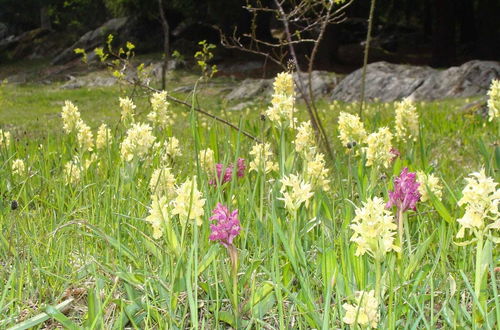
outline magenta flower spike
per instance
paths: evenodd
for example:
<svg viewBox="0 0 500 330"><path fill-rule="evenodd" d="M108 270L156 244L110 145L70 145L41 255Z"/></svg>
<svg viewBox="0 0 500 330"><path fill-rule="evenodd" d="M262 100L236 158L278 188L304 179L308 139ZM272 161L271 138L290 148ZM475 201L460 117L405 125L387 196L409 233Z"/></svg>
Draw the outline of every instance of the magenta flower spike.
<svg viewBox="0 0 500 330"><path fill-rule="evenodd" d="M213 185L217 185L217 183L223 184L231 181L233 173L233 169L234 165L230 163L224 170L224 165L220 163L216 163L216 180L215 178L209 181L209 184ZM240 178L244 177L246 167L244 158L239 158L237 162L237 177Z"/></svg>
<svg viewBox="0 0 500 330"><path fill-rule="evenodd" d="M210 224L211 233L209 237L210 241L218 241L227 248L232 247L234 238L239 234L241 229L240 224L238 217L238 211L237 209L231 212L229 211L227 207L219 203L213 211L213 214L210 220L217 220L216 224Z"/></svg>
<svg viewBox="0 0 500 330"><path fill-rule="evenodd" d="M390 152L393 156L391 160L393 163L397 158L401 158L401 154L399 150L393 147L394 148L391 148Z"/></svg>
<svg viewBox="0 0 500 330"><path fill-rule="evenodd" d="M246 167L245 163L245 159L241 158L239 158L237 162L237 175L240 179L241 178L244 176Z"/></svg>
<svg viewBox="0 0 500 330"><path fill-rule="evenodd" d="M404 168L401 173L400 176L395 178L394 183L394 190L389 192L389 200L385 207L389 208L395 206L401 211L399 212L404 212L409 209L416 210L416 204L420 199L421 195L418 190L419 184L416 180L416 173L408 172L408 168Z"/></svg>

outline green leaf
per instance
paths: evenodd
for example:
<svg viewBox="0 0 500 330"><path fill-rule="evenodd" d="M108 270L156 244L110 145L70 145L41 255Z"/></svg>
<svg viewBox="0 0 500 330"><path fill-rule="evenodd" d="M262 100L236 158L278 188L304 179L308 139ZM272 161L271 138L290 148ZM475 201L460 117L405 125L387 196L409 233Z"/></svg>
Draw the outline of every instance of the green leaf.
<svg viewBox="0 0 500 330"><path fill-rule="evenodd" d="M219 247L216 245L212 245L201 261L198 265L198 276L200 276L213 261L216 257L219 250Z"/></svg>
<svg viewBox="0 0 500 330"><path fill-rule="evenodd" d="M143 310L143 308L138 303L134 302L123 309L116 320L112 328L114 330L119 330L123 329L130 321L133 324L137 324L139 320L135 317L134 316L138 314L138 312Z"/></svg>
<svg viewBox="0 0 500 330"><path fill-rule="evenodd" d="M44 312L33 317L10 328L8 329L11 330L22 330L32 328L38 326L48 320L51 317L46 313ZM66 300L54 307L56 310L61 311L67 309L75 299L71 298Z"/></svg>
<svg viewBox="0 0 500 330"><path fill-rule="evenodd" d="M80 329L82 329L56 308L52 306L48 306L45 308L45 312L51 317L56 320L67 329L73 330Z"/></svg>
<svg viewBox="0 0 500 330"><path fill-rule="evenodd" d="M323 284L325 287L329 287L335 279L334 278L337 272L337 268L336 255L334 248L329 248L321 255L321 266L323 278Z"/></svg>
<svg viewBox="0 0 500 330"><path fill-rule="evenodd" d="M259 303L269 296L269 294L274 291L274 286L271 281L267 281L259 285L259 287L253 292L249 301L243 308L243 311L246 312L253 308Z"/></svg>
<svg viewBox="0 0 500 330"><path fill-rule="evenodd" d="M453 223L454 219L452 217L450 213L443 203L433 194L429 190L429 196L432 203L434 207L439 214L446 222L450 224Z"/></svg>

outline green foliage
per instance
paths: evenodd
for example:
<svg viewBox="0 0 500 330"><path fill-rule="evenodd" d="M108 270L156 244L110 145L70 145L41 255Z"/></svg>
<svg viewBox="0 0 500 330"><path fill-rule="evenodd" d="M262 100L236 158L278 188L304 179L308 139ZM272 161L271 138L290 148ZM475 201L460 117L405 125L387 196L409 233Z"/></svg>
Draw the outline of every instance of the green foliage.
<svg viewBox="0 0 500 330"><path fill-rule="evenodd" d="M241 157L251 162L249 152L254 142L221 124L172 103L168 109L177 120L166 130L153 129L158 142L175 135L181 142L182 154L170 164L178 182L197 174L200 190L206 200L203 226L183 225L174 217L168 222L164 237L153 240L151 225L145 221L151 201L149 179L162 160L156 157L129 165L120 160L120 146L127 129L120 121L119 96L132 95L137 106L136 121L147 122L150 94L131 89L122 95L117 87L62 90L57 86L13 86L6 84L0 120L12 132L14 144L0 148L0 262L0 327L46 327L60 324L67 328L122 329L126 327L145 329L158 328L285 328L292 323L295 328L345 328L343 303L352 301L355 291L373 289L376 276L375 266L369 257L355 257L350 226L356 208L370 195L385 197L394 175L402 166L434 172L444 184L443 198L438 203L435 196L408 215L408 232L413 246L399 258L394 253L383 263L381 277L384 296L378 328L471 328L475 324L471 306L482 305L478 313L484 316L485 327L495 328L499 320L498 283L494 269L499 266L497 246L485 244L479 260L482 295L489 297L485 303L474 294L475 245L457 246L454 242L458 227L456 219L464 213L455 203L464 185L463 176L484 166L489 174L498 177L495 159L498 127L475 115L464 115L461 109L463 99L418 104L422 141L395 144L403 156L392 167L379 173L370 188L371 170L365 166L365 159L346 153L338 138L337 119L340 111L356 112L356 105L320 100L318 108L333 144L336 158L330 163L331 192L316 191L308 209L303 207L291 217L280 199L279 173L246 172L243 178L218 187L209 184L210 175L197 166L197 149L212 148L217 161L226 165ZM96 153L97 157L77 185L65 185L63 164L79 152L75 137L61 132L60 107L65 99L73 100L94 132L105 121L111 129L114 142ZM302 161L294 151L292 132L280 132L259 117L267 103L258 103L253 111L225 111L220 98L209 90L202 90L195 96L203 107L271 143L273 155L285 173L302 171ZM209 241L211 211L218 201L238 210L243 230L235 242L239 256L238 282L235 289L231 280L229 257L223 246ZM367 106L365 123L368 131L394 124L394 104L374 103ZM30 174L20 178L12 175L10 165L15 158L25 159ZM298 103L298 120L305 120L307 116L304 106ZM9 202L18 200L19 208L13 211ZM191 95L172 93L176 97L186 99ZM104 171L98 170L97 161L104 164ZM234 288L238 295L234 305Z"/></svg>
<svg viewBox="0 0 500 330"><path fill-rule="evenodd" d="M66 31L75 35L76 37L106 20L108 13L102 0L25 0L21 1L11 0L0 0L0 22L5 22L11 29L16 30L24 31L40 27L40 16L41 8L46 7L51 23L53 29Z"/></svg>
<svg viewBox="0 0 500 330"><path fill-rule="evenodd" d="M87 55L85 49L79 48L75 48L74 51L75 55L76 54L82 55L82 61L83 63L87 63Z"/></svg>
<svg viewBox="0 0 500 330"><path fill-rule="evenodd" d="M194 55L194 57L197 61L197 65L200 67L202 74L205 80L211 79L217 71L217 65L212 65L210 66L208 62L212 59L214 55L211 50L217 47L213 44L209 43L205 40L202 41L198 42L198 45L201 46L201 50L197 51Z"/></svg>

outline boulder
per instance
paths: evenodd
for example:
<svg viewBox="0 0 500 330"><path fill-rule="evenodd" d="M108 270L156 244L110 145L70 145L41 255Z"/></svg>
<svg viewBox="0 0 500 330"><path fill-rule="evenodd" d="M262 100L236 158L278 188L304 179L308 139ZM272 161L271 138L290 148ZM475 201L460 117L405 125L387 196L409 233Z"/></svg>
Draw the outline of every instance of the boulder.
<svg viewBox="0 0 500 330"><path fill-rule="evenodd" d="M115 77L109 76L106 74L96 73L92 73L85 76L74 77L70 75L69 80L60 87L62 89L77 89L85 87L103 87L112 86L118 83L118 81Z"/></svg>
<svg viewBox="0 0 500 330"><path fill-rule="evenodd" d="M255 103L251 101L245 101L229 108L227 109L230 111L240 111L245 110L251 108L255 106Z"/></svg>
<svg viewBox="0 0 500 330"><path fill-rule="evenodd" d="M273 79L245 79L235 87L231 91L225 98L229 101L248 99L252 99L258 97L269 97L273 92ZM338 82L339 78L336 74L325 71L313 71L311 74L311 84L314 97L319 97L330 93L334 87ZM301 81L307 94L309 90L309 81L307 73L301 73ZM294 72L294 80L296 83L296 91L299 96L299 85L298 74Z"/></svg>
<svg viewBox="0 0 500 330"><path fill-rule="evenodd" d="M24 58L30 56L35 53L39 52L39 48L40 50L46 41L50 39L51 31L46 29L38 28L33 30L27 31L17 36L12 35L0 40L0 53L8 53L8 57L17 59Z"/></svg>
<svg viewBox="0 0 500 330"><path fill-rule="evenodd" d="M253 79L249 78L244 80L233 89L226 97L227 101L231 101L245 99L255 98L261 96L267 96L272 93L272 89L273 79Z"/></svg>
<svg viewBox="0 0 500 330"><path fill-rule="evenodd" d="M365 98L369 101L378 100L386 102L409 97L415 100L434 100L448 98L460 98L486 94L492 79L500 78L500 62L475 60L463 64L458 67L452 67L445 70L439 70L424 66L416 66L395 64L384 62L377 62L368 65L366 73ZM332 99L350 102L359 100L362 76L362 69L358 69L343 79L334 89L332 93Z"/></svg>
<svg viewBox="0 0 500 330"><path fill-rule="evenodd" d="M425 79L422 85L415 90L412 95L416 100L433 100L437 99L458 97L463 98L479 95L485 95L489 88L493 79L500 79L500 62L490 61L486 61L472 60L458 67L453 67L442 71L436 70L436 72Z"/></svg>
<svg viewBox="0 0 500 330"><path fill-rule="evenodd" d="M151 78L156 81L161 81L162 70L164 63L163 61L158 61L154 62L149 64L149 65L151 72ZM167 63L167 71L174 71L186 66L186 65L185 61L180 60L176 59L170 59Z"/></svg>
<svg viewBox="0 0 500 330"><path fill-rule="evenodd" d="M108 21L96 29L87 32L76 42L72 45L64 50L53 59L51 63L54 65L64 64L82 56L74 53L74 48L81 48L89 52L93 51L97 47L101 47L105 45L108 35L111 34L118 36L122 39L127 39L129 33L130 19L127 17L123 17L119 18L114 18Z"/></svg>
<svg viewBox="0 0 500 330"><path fill-rule="evenodd" d="M331 73L326 71L312 71L311 76L311 82L312 92L315 98L323 96L330 93L333 89L338 83L340 79L335 73ZM309 79L307 73L301 73L302 80L301 78L306 93L310 92L309 91ZM294 80L297 86L298 82L298 74L294 72ZM297 94L299 93L298 86L295 87Z"/></svg>

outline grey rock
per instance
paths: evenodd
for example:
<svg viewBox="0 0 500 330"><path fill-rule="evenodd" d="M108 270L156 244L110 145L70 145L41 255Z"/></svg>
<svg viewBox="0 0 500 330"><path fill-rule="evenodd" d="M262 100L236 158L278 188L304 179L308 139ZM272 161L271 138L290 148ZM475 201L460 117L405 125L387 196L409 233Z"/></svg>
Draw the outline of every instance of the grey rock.
<svg viewBox="0 0 500 330"><path fill-rule="evenodd" d="M267 96L272 93L272 89L273 79L249 79L244 80L229 93L225 98L229 101L254 98L261 96Z"/></svg>
<svg viewBox="0 0 500 330"><path fill-rule="evenodd" d="M452 67L443 71L437 71L425 79L422 85L417 88L412 94L412 97L417 100L430 100L446 98L458 97L462 98L486 94L490 86L492 79L500 79L500 62L472 60L458 67Z"/></svg>
<svg viewBox="0 0 500 330"><path fill-rule="evenodd" d="M324 95L329 94L338 83L340 79L335 73L331 73L326 71L311 71L311 82L312 92L315 97L320 97ZM298 89L302 87L298 85L302 82L305 93L309 94L309 78L307 73L303 73L300 75L302 78L300 83L298 79L299 75L296 73L294 73L294 79L296 87L297 93L299 93Z"/></svg>
<svg viewBox="0 0 500 330"><path fill-rule="evenodd" d="M23 72L21 73L15 74L7 77L6 80L7 80L9 84L15 84L13 85L23 84L27 82L29 77L28 73Z"/></svg>
<svg viewBox="0 0 500 330"><path fill-rule="evenodd" d="M151 70L151 76L154 80L159 81L161 80L163 61L157 61L159 62L154 62L150 64ZM177 70L185 66L185 62L180 60L174 59L172 59L167 62L167 72Z"/></svg>
<svg viewBox="0 0 500 330"><path fill-rule="evenodd" d="M245 101L247 102L243 102L229 108L227 109L230 111L241 111L252 107L255 105L254 102L250 101Z"/></svg>
<svg viewBox="0 0 500 330"><path fill-rule="evenodd" d="M255 98L258 97L269 97L273 91L273 79L246 79L232 89L232 91L225 97L229 101ZM311 86L314 97L320 97L330 93L339 80L336 74L325 71L313 71L311 74ZM300 97L299 89L303 88L305 93L309 94L309 81L307 73L300 73L301 81L298 80L299 76L297 73L294 73L294 79L297 93Z"/></svg>
<svg viewBox="0 0 500 330"><path fill-rule="evenodd" d="M187 86L181 86L177 87L173 90L174 92L183 93L188 93L194 90L194 86L189 85Z"/></svg>
<svg viewBox="0 0 500 330"><path fill-rule="evenodd" d="M77 89L81 88L85 86L85 82L84 81L79 79L74 78L64 84L59 88L64 89Z"/></svg>
<svg viewBox="0 0 500 330"><path fill-rule="evenodd" d="M86 87L105 87L114 85L119 81L115 78L110 76L100 76L98 75L90 74L86 76L77 77L69 76L69 81L64 84L59 88L64 89L76 89Z"/></svg>
<svg viewBox="0 0 500 330"><path fill-rule="evenodd" d="M119 18L115 18L108 21L98 28L87 32L76 42L71 46L67 48L54 58L51 63L54 65L63 64L82 56L74 53L74 48L81 48L89 52L93 51L96 47L103 46L105 43L109 34L118 35L122 38L127 38L127 34L126 31L130 21L128 17L123 17Z"/></svg>
<svg viewBox="0 0 500 330"><path fill-rule="evenodd" d="M500 62L474 60L457 67L452 67L445 70L439 70L424 66L417 66L393 64L385 62L378 62L367 65L365 93L366 100L371 101L376 99L384 102L397 100L408 97L414 100L433 100L449 98L468 97L487 93L491 80L500 78ZM332 91L332 99L350 102L359 100L362 76L362 68L345 77Z"/></svg>

